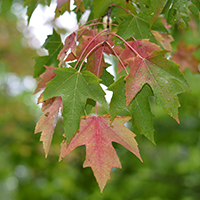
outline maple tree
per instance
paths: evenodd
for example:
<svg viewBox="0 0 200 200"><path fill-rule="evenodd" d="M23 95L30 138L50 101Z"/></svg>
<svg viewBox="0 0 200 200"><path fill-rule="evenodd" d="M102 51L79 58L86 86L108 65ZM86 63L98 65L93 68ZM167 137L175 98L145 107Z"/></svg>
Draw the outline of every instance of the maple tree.
<svg viewBox="0 0 200 200"><path fill-rule="evenodd" d="M40 138L42 142L46 158L50 149L53 134L59 115L62 114L63 120L64 136L65 138L61 144L60 161L75 148L81 145L86 145L86 159L82 167L91 167L102 192L110 176L111 168L116 167L121 168L121 163L111 142L116 142L122 145L134 154L142 161L134 133L123 125L130 120L133 126L137 127L138 131L154 143L154 137L153 116L149 102L149 98L153 96L156 105L161 105L164 111L179 123L178 112L180 105L177 95L184 92L188 89L188 85L181 71L190 60L179 62L184 52L178 52L171 58L171 43L173 39L169 32L172 26L188 29L191 16L199 20L200 2L195 0L190 1L184 0L171 2L170 0L140 0L130 1L120 0L116 1L112 0L97 0L91 1L75 0L75 7L74 11L77 15L79 28L67 37L63 45L60 35L53 29L53 34L48 36L43 46L48 51L49 55L35 58L34 77L40 77L35 93L42 91L37 103L42 103L43 113L35 128L35 133L42 132ZM57 5L55 13L55 19L66 11L71 12L69 0L57 0ZM105 55L118 59L117 75L115 77L106 69L111 65L106 62ZM26 0L24 5L28 6L27 13L29 21L33 12L41 1ZM109 106L105 98L105 93L100 84L107 86L107 90L114 92ZM79 24L80 16L90 7L90 16L84 25ZM107 114L103 115L98 115L99 103ZM120 116L124 109L130 113L125 116ZM191 58L197 71L197 60ZM196 48L189 49L185 48L191 54ZM51 1L47 0L45 5L50 5ZM177 63L183 64L182 69Z"/></svg>

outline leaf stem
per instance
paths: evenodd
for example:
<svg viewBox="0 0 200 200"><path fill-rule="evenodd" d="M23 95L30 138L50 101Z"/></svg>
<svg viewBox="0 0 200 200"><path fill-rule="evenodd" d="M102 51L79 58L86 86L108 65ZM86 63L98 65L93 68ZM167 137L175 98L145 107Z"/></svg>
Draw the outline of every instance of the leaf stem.
<svg viewBox="0 0 200 200"><path fill-rule="evenodd" d="M76 65L75 66L74 68L75 70L82 57L85 52L91 43L100 35L105 32L107 31L105 30L104 30L100 32L93 38L92 39L87 45L82 52L78 60L77 61ZM84 60L85 60L85 59L84 58Z"/></svg>
<svg viewBox="0 0 200 200"><path fill-rule="evenodd" d="M128 42L123 39L123 38L116 34L111 32L111 33L108 34L113 35L117 37L123 41L132 51L142 59L144 58L132 47L130 47L132 46L128 44Z"/></svg>
<svg viewBox="0 0 200 200"><path fill-rule="evenodd" d="M95 114L97 117L97 100L95 103Z"/></svg>
<svg viewBox="0 0 200 200"><path fill-rule="evenodd" d="M80 72L80 71L85 60L94 50L98 48L104 44L104 41L99 43L91 49L84 58L80 66L78 71ZM76 67L78 62L77 62L75 67Z"/></svg>
<svg viewBox="0 0 200 200"><path fill-rule="evenodd" d="M103 45L103 44L105 43L102 44L103 46L102 49L101 54L97 68L97 77L100 78L99 75L100 77L100 71L101 65L103 54L105 47L105 45Z"/></svg>

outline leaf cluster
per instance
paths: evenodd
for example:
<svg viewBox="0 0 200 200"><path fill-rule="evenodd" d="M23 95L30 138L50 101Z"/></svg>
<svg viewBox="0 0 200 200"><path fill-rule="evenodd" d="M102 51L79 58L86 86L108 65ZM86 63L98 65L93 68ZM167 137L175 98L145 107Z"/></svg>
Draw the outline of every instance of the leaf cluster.
<svg viewBox="0 0 200 200"><path fill-rule="evenodd" d="M112 0L95 0L91 3L90 1L76 0L74 11L77 15L78 21L86 8L90 8L91 12L87 22L83 25L79 25L79 29L68 35L63 45L59 35L54 29L52 35L48 36L43 46L48 51L50 55L35 58L34 77L40 76L41 80L38 84L35 93L42 91L38 101L41 105L44 112L36 126L35 133L42 132L40 139L43 143L46 158L49 152L54 130L60 114L63 118L64 136L65 138L61 144L60 160L78 146L86 144L86 159L83 166L86 167L90 166L102 192L110 176L111 168L116 167L121 168L121 164L111 142L116 142L124 146L141 160L134 133L123 125L131 119L132 126L137 127L138 131L154 143L153 115L149 101L150 97L156 105L162 106L163 110L179 123L178 112L180 105L177 95L184 92L189 88L183 74L179 69L180 66L170 59L171 42L173 39L169 32L176 26L183 28L188 28L191 15L199 19L200 6L198 1L176 0L143 0L131 1L120 0L116 1ZM59 0L55 13L55 18L67 11L70 12L70 0ZM106 62L105 56L115 57L118 61L115 77L106 69L111 65ZM30 18L39 1L35 4L30 0L24 2L28 7L27 13ZM106 86L113 94L109 106L105 98L105 94L100 83ZM100 105L104 108L106 115L98 115ZM126 116L120 116L125 110Z"/></svg>

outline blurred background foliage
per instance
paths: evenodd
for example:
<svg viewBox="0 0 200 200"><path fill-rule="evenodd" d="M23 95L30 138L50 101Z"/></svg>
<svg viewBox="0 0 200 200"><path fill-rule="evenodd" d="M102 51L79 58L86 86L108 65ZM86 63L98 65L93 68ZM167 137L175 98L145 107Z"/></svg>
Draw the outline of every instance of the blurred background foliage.
<svg viewBox="0 0 200 200"><path fill-rule="evenodd" d="M69 200L130 200L196 200L200 199L200 84L200 77L199 73L193 73L191 69L185 69L185 75L192 90L180 95L179 94L181 106L179 110L180 116L180 124L165 114L159 106L152 105L152 111L156 117L154 121L155 131L156 146L139 134L136 138L139 144L140 151L144 162L142 163L132 154L127 150L118 144L114 144L123 166L122 170L114 168L111 174L111 179L105 188L102 196L90 168L82 168L85 155L85 147L79 147L67 156L62 162L58 163L59 145L62 140L62 130L61 121L57 124L49 157L45 160L42 145L39 141L40 134L34 135L34 127L41 113L40 109L36 104L36 97L32 96L36 83L32 78L34 62L31 58L37 56L37 52L28 45L26 38L20 30L23 25L19 26L20 18L13 13L13 0L4 0L0 2L0 86L1 90L0 97L0 200ZM180 30L175 28L171 31L174 38L173 47L175 53L182 40L186 46L182 50L192 61L196 60L200 61L200 49L196 47L200 45L200 21L191 21L191 30ZM188 47L193 47L192 53L188 53ZM24 2L17 1L19 4ZM133 131L137 132L133 127Z"/></svg>

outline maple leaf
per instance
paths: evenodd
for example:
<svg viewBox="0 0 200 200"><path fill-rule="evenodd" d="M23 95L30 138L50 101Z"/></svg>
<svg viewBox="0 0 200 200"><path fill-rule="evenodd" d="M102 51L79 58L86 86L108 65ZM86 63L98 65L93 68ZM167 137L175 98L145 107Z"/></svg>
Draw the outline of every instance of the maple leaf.
<svg viewBox="0 0 200 200"><path fill-rule="evenodd" d="M181 41L178 46L178 51L172 56L172 60L176 62L176 63L180 65L180 70L183 71L187 68L188 68L192 71L196 73L199 72L198 67L199 62L198 59L193 56L194 51L198 49L200 47L198 46L188 45L184 44L184 41Z"/></svg>
<svg viewBox="0 0 200 200"><path fill-rule="evenodd" d="M157 31L153 31L153 30L151 31L154 36L156 39L156 40L160 42L164 49L169 50L167 51L172 51L172 49L171 42L174 41L173 37L170 35L166 35L168 34L161 33Z"/></svg>
<svg viewBox="0 0 200 200"><path fill-rule="evenodd" d="M94 100L98 102L107 108L107 103L104 96L105 94L100 85L99 84L100 79L99 79L89 71L78 72L78 71L72 68L62 68L60 69L56 69L53 71L57 74L54 79L47 83L47 87L44 92L43 96L44 100L48 99L52 97L61 96L63 103L63 110L62 114L63 116L63 120L64 130L67 136L68 142L69 142L75 132L79 129L80 117L84 115L84 112L86 101L89 98Z"/></svg>
<svg viewBox="0 0 200 200"><path fill-rule="evenodd" d="M52 69L54 69L57 67L52 67L44 66L47 70L43 73L40 75L41 80L38 82L37 87L35 90L36 91L32 94L35 94L42 90L46 88L46 83L50 81L51 79L55 77L56 74L55 73Z"/></svg>
<svg viewBox="0 0 200 200"><path fill-rule="evenodd" d="M82 57L82 59L86 56L88 52L92 50L96 45L105 41L106 41L106 35L101 35L94 39L93 39L96 33L96 30L90 31L92 30L88 31L86 30L88 35L82 35L82 40L79 40L80 44L77 47L76 51L76 55L75 55L72 53L69 54L65 61L72 61L76 59L79 59L83 51L85 51L85 52ZM107 45L102 45L94 51L88 56L87 61L86 69L94 74L99 77L101 77L103 72L103 68L106 68L107 66L105 62L103 53L111 53L111 51ZM114 44L114 42L112 40L112 36L109 36L107 40L112 47ZM89 42L91 44L88 46ZM93 40L92 42L90 41ZM87 50L86 48L87 46Z"/></svg>
<svg viewBox="0 0 200 200"><path fill-rule="evenodd" d="M135 51L131 51L130 47L128 46L135 45L132 47L136 48L141 45L140 42L142 40L138 40L134 42L132 41L128 42L123 45L125 45L125 49L122 49L119 45L114 48L116 49L117 47L118 51L118 52L122 52L119 54L119 57L122 61L125 67L129 65L128 64L126 61L130 58L134 58L136 56L136 52ZM145 57L145 55L147 55L153 51L160 50L160 47L156 45L151 45L151 48L147 47L148 43L146 42L143 43L143 48L139 48L140 52L141 55ZM124 71L124 69L121 64L122 63L118 62L118 69L117 73L120 73L123 69ZM143 41L147 41L149 40L145 40Z"/></svg>
<svg viewBox="0 0 200 200"><path fill-rule="evenodd" d="M121 4L122 2L125 3L125 0L124 2L120 0L108 0L104 1L100 0L95 0L92 2L94 6L93 8L94 18L99 18L103 16L108 10L109 5L111 5L113 3L117 4Z"/></svg>
<svg viewBox="0 0 200 200"><path fill-rule="evenodd" d="M121 76L115 83L108 87L108 90L113 91L113 94L110 105L111 121L121 112L124 110L128 109L131 115L133 124L137 128L139 132L149 139L152 143L156 143L154 141L154 134L153 119L154 117L151 111L148 99L151 96L153 96L152 92L150 88L147 84L141 89L133 99L128 107L126 107L125 85L125 76Z"/></svg>
<svg viewBox="0 0 200 200"><path fill-rule="evenodd" d="M55 18L57 18L61 15L66 11L70 12L70 0L57 0L57 6L55 12Z"/></svg>
<svg viewBox="0 0 200 200"><path fill-rule="evenodd" d="M36 8L39 3L39 1L25 0L24 5L24 6L28 6L26 15L28 16L28 24L29 24L31 16L32 16L33 12Z"/></svg>
<svg viewBox="0 0 200 200"><path fill-rule="evenodd" d="M70 12L69 13L71 12L70 7L70 0L57 0L57 6L55 12L55 18L57 18L61 15L66 11ZM83 12L85 12L85 9L83 0L75 0L75 3L77 7L76 8L76 13L79 9Z"/></svg>
<svg viewBox="0 0 200 200"><path fill-rule="evenodd" d="M162 19L157 17L157 13L155 12L155 15L151 15L151 14L145 12L141 12L137 14L127 15L122 15L118 18L121 19L117 21L119 21L118 31L117 34L123 38L125 40L130 38L133 37L137 39L149 38L151 41L156 43L156 41L152 33L151 34L151 30L162 31L160 32L166 33L168 32L161 20ZM154 14L154 12L152 12L153 14Z"/></svg>
<svg viewBox="0 0 200 200"><path fill-rule="evenodd" d="M43 148L45 152L45 157L47 157L49 152L53 135L55 126L56 126L58 118L59 109L61 106L62 102L62 98L60 97L55 97L43 103L43 109L45 109L39 120L36 125L35 130L35 134L41 132L40 142L41 140L43 143Z"/></svg>
<svg viewBox="0 0 200 200"><path fill-rule="evenodd" d="M65 40L65 43L63 48L59 53L57 58L59 59L57 60L61 60L59 61L63 60L67 53L70 48L71 48L71 52L75 55L76 55L76 33L74 32L68 36Z"/></svg>
<svg viewBox="0 0 200 200"><path fill-rule="evenodd" d="M53 29L53 34L48 36L45 42L42 47L48 50L49 54L48 56L43 56L34 58L34 59L36 63L34 67L34 76L32 77L36 78L37 77L45 71L45 69L44 65L48 66L52 66L52 65L56 67L58 66L59 62L57 59L57 57L59 53L63 47L63 45L61 41L60 35Z"/></svg>
<svg viewBox="0 0 200 200"><path fill-rule="evenodd" d="M153 25L156 20L157 19L159 15L162 11L167 1L168 0L150 0L145 2L143 1L138 1L138 4L140 12L142 12L148 15L149 17L150 15L150 25Z"/></svg>
<svg viewBox="0 0 200 200"><path fill-rule="evenodd" d="M142 161L140 156L137 142L134 138L136 135L123 125L131 119L131 117L116 117L111 126L110 123L110 115L106 114L108 115L98 116L98 117L90 115L81 118L80 129L76 133L67 147L65 140L61 143L61 147L60 160L68 154L77 147L82 145L86 145L86 159L84 162L83 167L91 167L92 169L101 191L101 194L107 182L110 178L110 173L112 168L115 167L121 168L121 164L116 152L113 146L112 147L112 142L116 142L122 145L138 157Z"/></svg>
<svg viewBox="0 0 200 200"><path fill-rule="evenodd" d="M183 75L179 70L179 66L175 63L166 59L164 56L167 51L165 50L154 50L159 48L156 44L151 43L147 40L140 40L138 41L134 41L128 42L131 47L137 52L137 56L127 59L126 62L130 67L130 71L126 78L126 102L128 106L129 104L138 92L140 91L144 84L148 83L151 87L153 91L155 97L156 103L161 105L165 111L172 117L178 121L178 108L180 105L178 99L177 94L185 92L188 87L188 85Z"/></svg>
<svg viewBox="0 0 200 200"><path fill-rule="evenodd" d="M75 3L77 7L76 8L76 13L79 9L83 12L85 12L85 8L83 0L75 0Z"/></svg>

